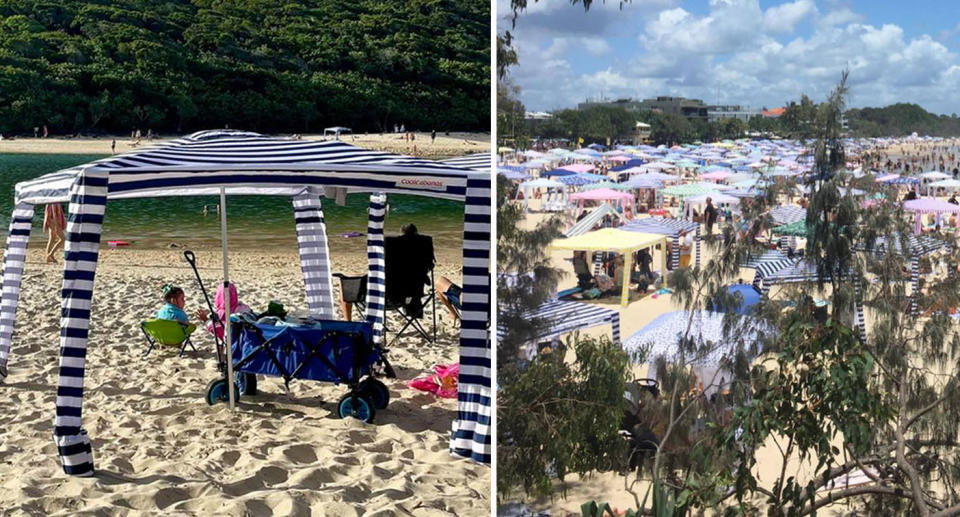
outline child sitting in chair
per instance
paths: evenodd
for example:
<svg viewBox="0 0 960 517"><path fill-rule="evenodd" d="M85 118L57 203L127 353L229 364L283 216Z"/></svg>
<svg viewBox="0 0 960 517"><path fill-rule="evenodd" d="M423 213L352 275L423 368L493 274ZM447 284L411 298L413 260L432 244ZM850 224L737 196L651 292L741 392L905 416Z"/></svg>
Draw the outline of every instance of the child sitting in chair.
<svg viewBox="0 0 960 517"><path fill-rule="evenodd" d="M177 321L183 324L188 324L189 320L187 315L183 309L185 305L185 295L183 289L166 283L163 288L163 300L167 303L156 312L155 319L171 320Z"/></svg>

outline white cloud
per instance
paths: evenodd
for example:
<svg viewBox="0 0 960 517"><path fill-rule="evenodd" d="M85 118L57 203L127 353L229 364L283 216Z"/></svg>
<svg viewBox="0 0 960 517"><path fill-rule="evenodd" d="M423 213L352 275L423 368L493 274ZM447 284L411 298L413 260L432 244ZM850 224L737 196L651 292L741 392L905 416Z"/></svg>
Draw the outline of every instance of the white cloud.
<svg viewBox="0 0 960 517"><path fill-rule="evenodd" d="M783 4L777 6L771 7L764 12L763 25L764 30L773 33L784 34L793 32L796 25L804 19L817 13L818 11L816 5L813 0L796 0L796 1Z"/></svg>
<svg viewBox="0 0 960 517"><path fill-rule="evenodd" d="M649 51L681 52L713 54L730 52L755 39L758 34L757 28L762 21L762 13L757 0L710 0L710 13L703 17L698 17L680 7L662 11L656 18L647 23L645 33L639 37Z"/></svg>
<svg viewBox="0 0 960 517"><path fill-rule="evenodd" d="M864 21L864 17L852 11L848 8L840 8L830 11L819 19L819 23L830 26L837 25L843 25L845 24Z"/></svg>
<svg viewBox="0 0 960 517"><path fill-rule="evenodd" d="M833 1L795 0L762 10L757 0L711 0L706 14L673 6L635 11L610 11L609 0L606 8L586 13L552 7L572 30L541 27L548 19L521 19L517 42L520 65L511 70L511 79L522 88L521 97L529 110L544 110L571 106L602 93L607 98L679 95L714 102L774 107L799 98L804 93L818 100L826 98L844 69L850 70L851 106L881 106L896 102L915 102L934 112L957 112L955 88L960 82L960 63L953 43L947 43L938 35L909 35L897 24L864 23L864 17ZM593 22L607 27L607 32L587 31L582 26L599 13L611 14L611 18ZM813 31L793 32L809 20ZM540 0L572 8L566 0Z"/></svg>

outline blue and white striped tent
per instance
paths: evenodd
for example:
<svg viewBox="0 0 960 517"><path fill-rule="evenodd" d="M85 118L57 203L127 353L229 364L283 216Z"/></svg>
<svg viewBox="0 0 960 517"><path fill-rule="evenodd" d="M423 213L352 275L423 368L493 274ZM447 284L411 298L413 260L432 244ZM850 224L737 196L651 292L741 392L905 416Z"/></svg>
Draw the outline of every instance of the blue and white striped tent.
<svg viewBox="0 0 960 517"><path fill-rule="evenodd" d="M376 339L382 339L384 308L383 225L387 193L401 193L456 200L464 203L462 326L460 340L459 404L451 441L451 453L489 463L491 456L491 376L489 332L490 282L489 278L491 169L490 157L467 160L463 165L479 167L481 171L416 158L354 147L341 141L292 140L239 131L223 130L202 132L16 184L16 201L3 261L3 291L0 300L0 370L5 374L34 207L38 204L69 201L62 294L59 382L54 436L64 471L70 475L91 476L94 470L90 438L82 427L83 379L94 284L105 205L110 199L225 194L283 195L292 197L298 241L310 314L327 319L335 318L329 256L321 197L334 198L350 193L370 193L367 249L370 264L366 315L374 326Z"/></svg>
<svg viewBox="0 0 960 517"><path fill-rule="evenodd" d="M622 218L619 212L607 203L602 203L598 206L576 223L564 233L564 237L573 237L581 235L593 230L595 225L601 221L605 216L609 215L618 219Z"/></svg>
<svg viewBox="0 0 960 517"><path fill-rule="evenodd" d="M701 246L701 233L699 223L686 220L660 217L649 217L637 219L621 227L622 230L659 234L671 237L673 241L673 251L671 259L671 266L675 271L679 266L679 256L680 246L679 237L681 233L695 231L695 243L696 247L695 266L700 266Z"/></svg>
<svg viewBox="0 0 960 517"><path fill-rule="evenodd" d="M590 304L570 301L550 300L534 310L524 314L524 318L530 320L544 320L550 323L543 332L535 338L541 340L550 339L571 332L608 323L612 325L612 338L615 343L620 343L620 319L618 311ZM497 332L498 340L503 338L506 334L506 328L498 325Z"/></svg>

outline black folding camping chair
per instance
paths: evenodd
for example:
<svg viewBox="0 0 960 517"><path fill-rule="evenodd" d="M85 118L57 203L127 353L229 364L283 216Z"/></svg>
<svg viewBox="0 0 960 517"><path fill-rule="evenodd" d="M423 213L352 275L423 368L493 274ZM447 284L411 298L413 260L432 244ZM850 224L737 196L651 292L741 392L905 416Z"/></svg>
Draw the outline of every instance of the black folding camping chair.
<svg viewBox="0 0 960 517"><path fill-rule="evenodd" d="M418 334L429 342L436 341L436 299L434 289L434 254L432 238L424 235L408 235L385 237L385 311L400 315L404 323L395 335L400 336L409 328L416 330ZM367 276L350 276L339 273L332 274L340 280L341 294L343 301L353 304L361 315L366 311ZM433 333L427 331L419 320L423 318L423 310L429 303L432 307ZM387 327L385 321L385 331L394 332Z"/></svg>

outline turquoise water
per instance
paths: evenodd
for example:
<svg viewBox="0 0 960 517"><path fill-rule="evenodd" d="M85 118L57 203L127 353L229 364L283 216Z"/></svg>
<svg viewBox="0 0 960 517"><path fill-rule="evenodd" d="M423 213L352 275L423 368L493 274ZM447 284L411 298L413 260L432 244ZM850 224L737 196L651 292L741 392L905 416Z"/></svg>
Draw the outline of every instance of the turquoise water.
<svg viewBox="0 0 960 517"><path fill-rule="evenodd" d="M147 248L166 247L172 242L193 246L218 245L220 240L220 224L214 208L220 199L216 196L190 196L192 197L118 200L108 202L105 216L103 240L125 240L134 242L134 246ZM231 247L263 247L275 244L290 244L296 242L291 198L279 196L230 196L227 200L229 239ZM387 234L398 232L401 226L409 221L416 224L422 233L432 235L439 246L459 245L463 229L463 205L452 201L404 195L389 195L388 200L390 209L385 225ZM105 157L100 155L32 154L0 154L0 222L5 236L14 202L15 183ZM369 195L355 194L347 197L346 207L336 206L332 200L324 202L324 214L332 248L342 245L356 246L363 238L350 239L339 237L341 233L353 231L365 233ZM32 239L42 239L42 205L36 208ZM210 205L210 215L203 216L203 205Z"/></svg>

